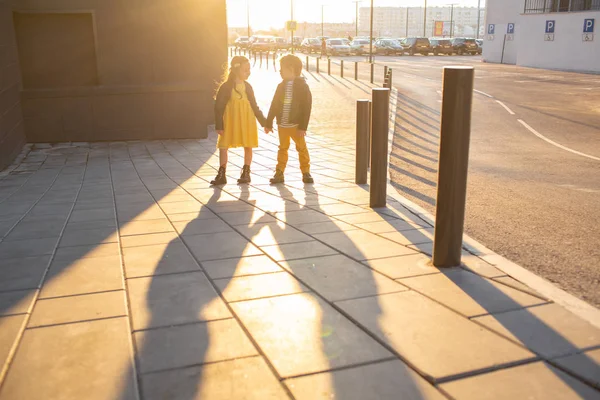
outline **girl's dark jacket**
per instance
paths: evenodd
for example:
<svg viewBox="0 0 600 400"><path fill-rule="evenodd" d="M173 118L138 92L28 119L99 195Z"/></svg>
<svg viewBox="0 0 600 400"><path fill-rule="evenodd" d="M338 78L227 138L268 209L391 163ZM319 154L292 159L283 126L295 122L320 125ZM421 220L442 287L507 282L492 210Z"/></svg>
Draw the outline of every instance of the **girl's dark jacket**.
<svg viewBox="0 0 600 400"><path fill-rule="evenodd" d="M298 124L298 130L306 131L309 123L312 106L312 96L309 87L304 78L300 77L294 79L291 109L289 119L290 124ZM273 127L273 119L277 117L277 122L280 124L283 112L283 106L285 95L285 87L286 81L282 81L278 86L275 93L267 119L267 123L266 127L272 129Z"/></svg>
<svg viewBox="0 0 600 400"><path fill-rule="evenodd" d="M215 130L224 130L224 124L223 120L226 107L231 97L235 84L235 80L224 82L219 89L216 97L214 113L215 113ZM265 117L257 104L254 92L252 87L248 82L244 82L247 97L250 103L252 109L261 126L265 127L267 122ZM233 94L237 96L237 93Z"/></svg>

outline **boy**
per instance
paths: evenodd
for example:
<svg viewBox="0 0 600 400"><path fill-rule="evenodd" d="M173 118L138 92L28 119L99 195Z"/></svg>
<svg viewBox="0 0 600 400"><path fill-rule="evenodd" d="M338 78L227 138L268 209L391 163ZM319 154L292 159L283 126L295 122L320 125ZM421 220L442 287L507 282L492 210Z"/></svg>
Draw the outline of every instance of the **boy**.
<svg viewBox="0 0 600 400"><path fill-rule="evenodd" d="M283 80L277 87L270 109L265 127L272 130L274 117L277 120L280 144L278 154L278 161L274 177L270 179L271 184L284 183L284 173L288 159L288 151L291 138L295 143L299 155L300 167L303 175L303 183L315 183L310 173L310 159L305 139L307 129L310 117L312 105L312 96L306 81L301 76L303 66L301 60L293 55L288 55L281 58L280 63L280 74Z"/></svg>

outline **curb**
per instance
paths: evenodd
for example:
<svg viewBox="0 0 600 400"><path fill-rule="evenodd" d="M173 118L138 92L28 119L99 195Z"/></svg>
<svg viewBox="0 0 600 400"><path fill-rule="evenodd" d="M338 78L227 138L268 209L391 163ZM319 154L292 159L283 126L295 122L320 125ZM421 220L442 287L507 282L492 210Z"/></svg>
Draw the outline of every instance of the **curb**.
<svg viewBox="0 0 600 400"><path fill-rule="evenodd" d="M468 235L463 234L463 248L479 258L529 287L548 299L560 305L587 322L600 329L600 310L580 299L555 286L554 284L519 265L494 252ZM397 201L409 211L435 227L435 216L417 204L399 194L391 184L389 167L387 187L388 195ZM395 132L394 124L390 122L390 128L388 132L388 166L391 160L392 145ZM390 120L394 116L397 104L398 90L393 88L390 97Z"/></svg>

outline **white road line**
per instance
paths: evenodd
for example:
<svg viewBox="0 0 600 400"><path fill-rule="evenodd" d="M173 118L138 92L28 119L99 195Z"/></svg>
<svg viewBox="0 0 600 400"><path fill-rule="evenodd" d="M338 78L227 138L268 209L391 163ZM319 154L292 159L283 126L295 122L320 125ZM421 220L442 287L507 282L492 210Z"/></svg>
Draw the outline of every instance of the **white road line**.
<svg viewBox="0 0 600 400"><path fill-rule="evenodd" d="M489 98L493 98L493 96L486 93L478 90L474 90L475 92L483 95Z"/></svg>
<svg viewBox="0 0 600 400"><path fill-rule="evenodd" d="M557 147L572 153L585 157L598 161L600 161L599 157L592 156L566 147L547 138L538 132L522 120L518 118L518 122L522 124L526 128L535 135L541 139Z"/></svg>
<svg viewBox="0 0 600 400"><path fill-rule="evenodd" d="M498 100L495 101L502 106L510 115L515 115L515 114L510 108L500 101Z"/></svg>

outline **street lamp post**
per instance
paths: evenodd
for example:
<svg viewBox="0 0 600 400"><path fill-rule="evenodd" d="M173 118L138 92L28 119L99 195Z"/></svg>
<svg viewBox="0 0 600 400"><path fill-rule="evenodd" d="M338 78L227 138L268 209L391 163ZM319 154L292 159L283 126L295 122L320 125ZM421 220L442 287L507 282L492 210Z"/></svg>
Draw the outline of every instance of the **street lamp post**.
<svg viewBox="0 0 600 400"><path fill-rule="evenodd" d="M450 38L454 37L453 36L453 15L454 5L456 4L451 4L451 10L450 27Z"/></svg>
<svg viewBox="0 0 600 400"><path fill-rule="evenodd" d="M320 36L324 37L324 6L322 3L321 7L322 15L321 27L322 35Z"/></svg>
<svg viewBox="0 0 600 400"><path fill-rule="evenodd" d="M290 0L291 10L291 17L290 21L291 21L290 25L291 39L291 53L294 54L294 30L292 29L293 25L294 17L294 11L293 0Z"/></svg>
<svg viewBox="0 0 600 400"><path fill-rule="evenodd" d="M358 36L358 26L359 8L359 4L361 1L362 0L357 0L355 1L354 1L356 8L355 26L355 36Z"/></svg>
<svg viewBox="0 0 600 400"><path fill-rule="evenodd" d="M250 9L249 4L250 0L247 0L247 29L248 37L249 39L251 35L250 22Z"/></svg>
<svg viewBox="0 0 600 400"><path fill-rule="evenodd" d="M406 32L405 36L408 37L409 18L409 7L407 7L406 10Z"/></svg>
<svg viewBox="0 0 600 400"><path fill-rule="evenodd" d="M370 10L371 8L370 17L370 36L369 41L370 45L369 56L369 62L372 63L373 61L373 21L374 15L373 17L374 11L374 0L371 0Z"/></svg>
<svg viewBox="0 0 600 400"><path fill-rule="evenodd" d="M476 38L479 39L480 31L480 19L481 15L480 14L481 10L480 8L481 0L478 0L478 4L477 11L478 15L477 16L477 27Z"/></svg>
<svg viewBox="0 0 600 400"><path fill-rule="evenodd" d="M425 0L424 3L424 19L423 36L426 37L427 37L426 30L427 12L427 0Z"/></svg>

